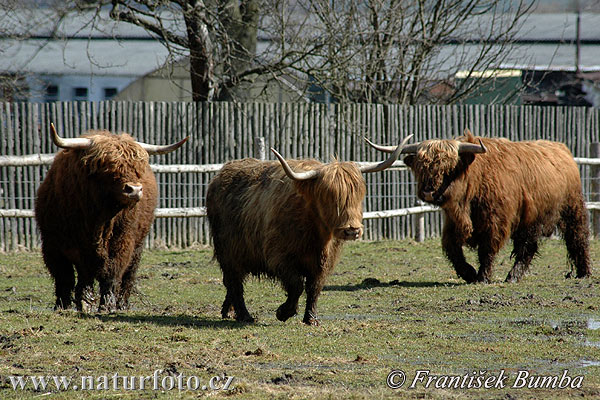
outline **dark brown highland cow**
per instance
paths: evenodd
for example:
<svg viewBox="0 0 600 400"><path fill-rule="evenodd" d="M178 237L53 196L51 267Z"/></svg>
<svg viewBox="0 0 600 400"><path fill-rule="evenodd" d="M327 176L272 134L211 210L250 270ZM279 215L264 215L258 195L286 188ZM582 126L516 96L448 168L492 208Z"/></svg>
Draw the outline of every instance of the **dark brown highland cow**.
<svg viewBox="0 0 600 400"><path fill-rule="evenodd" d="M273 149L280 162L245 159L227 163L209 185L206 200L207 212L214 245L214 251L223 273L223 280L227 293L222 308L223 319L233 311L238 321L253 322L243 299L243 285L247 275L266 276L279 280L287 293L287 300L276 310L278 320L285 321L297 313L298 300L305 287L307 295L306 306L303 322L310 325L317 325L316 304L326 278L336 266L344 240L357 240L362 234L362 202L367 188L361 173L381 171L393 164L402 150L403 142L386 162L359 168L355 163L335 161L326 165L314 160L291 160L287 162Z"/></svg>
<svg viewBox="0 0 600 400"><path fill-rule="evenodd" d="M558 226L564 238L570 260L576 268L576 276L580 278L591 275L588 245L588 224L578 167L565 144L543 140L514 142L508 140L475 137L466 129L465 135L457 140L430 140L408 146L402 151L409 154L403 159L416 176L418 197L426 202L440 206L445 216L442 243L445 252L459 276L468 282L490 282L494 257L509 238L513 240L514 265L505 281L520 281L538 249L538 240L542 235L550 236ZM464 244L477 249L480 266L478 273L465 259L462 248ZM382 151L393 151L391 147L377 146Z"/></svg>
<svg viewBox="0 0 600 400"><path fill-rule="evenodd" d="M106 131L91 131L79 138L69 139L59 138L52 124L51 130L53 142L63 149L56 156L52 165L38 190L35 206L35 217L41 234L43 259L55 282L56 300L55 309L68 308L72 301L72 292L75 287L75 302L77 309L82 311L84 302L91 306L94 302L93 285L96 279L99 283L100 295L99 310L126 309L143 248L143 241L151 226L157 201L157 188L155 179L148 162L149 154L164 154L178 149L187 139L173 145L159 146L136 142L128 134L114 135ZM77 271L77 285L75 286L75 275L73 265Z"/></svg>

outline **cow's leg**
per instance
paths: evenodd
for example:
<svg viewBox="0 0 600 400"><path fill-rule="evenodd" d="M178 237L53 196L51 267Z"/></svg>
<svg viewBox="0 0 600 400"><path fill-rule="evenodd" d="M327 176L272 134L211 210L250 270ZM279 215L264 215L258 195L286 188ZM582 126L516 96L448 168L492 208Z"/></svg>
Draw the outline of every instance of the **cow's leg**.
<svg viewBox="0 0 600 400"><path fill-rule="evenodd" d="M95 278L93 274L89 273L87 269L77 265L77 284L75 288L75 303L78 311L88 312L92 310L95 302L95 299L93 286Z"/></svg>
<svg viewBox="0 0 600 400"><path fill-rule="evenodd" d="M494 259L498 252L497 248L492 241L488 240L482 240L477 247L477 255L479 259L479 271L475 280L475 282L482 283L490 283L492 280L492 274L494 266Z"/></svg>
<svg viewBox="0 0 600 400"><path fill-rule="evenodd" d="M42 250L44 262L54 280L56 300L54 310L70 308L72 300L72 292L75 285L75 275L74 268L70 261L60 253L43 247Z"/></svg>
<svg viewBox="0 0 600 400"><path fill-rule="evenodd" d="M118 267L110 259L107 263L103 258L94 258L88 262L96 264L95 271L100 271L97 277L99 284L99 292L100 298L99 307L99 311L106 311L111 312L116 310L117 295L120 289L120 277L114 272L118 271Z"/></svg>
<svg viewBox="0 0 600 400"><path fill-rule="evenodd" d="M119 293L117 297L117 303L116 305L118 309L123 310L129 308L129 298L134 285L136 273L140 263L143 246L141 242L136 248L133 254L132 259L121 279L120 289Z"/></svg>
<svg viewBox="0 0 600 400"><path fill-rule="evenodd" d="M99 311L109 311L107 312L115 311L116 307L117 299L116 294L119 290L119 282L114 278L99 278L99 288L100 296Z"/></svg>
<svg viewBox="0 0 600 400"><path fill-rule="evenodd" d="M568 252L568 257L576 269L576 274L577 278L587 277L591 275L591 271L589 249L589 232L587 212L583 203L583 199L579 198L569 203L561 213L561 223L558 224L562 232Z"/></svg>
<svg viewBox="0 0 600 400"><path fill-rule="evenodd" d="M476 270L466 261L462 247L463 244L458 242L454 230L454 224L448 220L447 220L444 226L442 238L442 246L448 259L452 264L458 276L469 283L476 282L477 274Z"/></svg>
<svg viewBox="0 0 600 400"><path fill-rule="evenodd" d="M514 246L512 254L515 258L515 262L505 281L508 282L518 282L527 271L532 260L538 250L538 240L541 234L541 227L533 227L529 229L515 232L513 239Z"/></svg>
<svg viewBox="0 0 600 400"><path fill-rule="evenodd" d="M298 304L298 300L304 289L303 286L304 284L302 276L296 274L282 279L284 287L287 293L287 298L285 302L279 306L276 313L277 320L284 321L297 314Z"/></svg>
<svg viewBox="0 0 600 400"><path fill-rule="evenodd" d="M324 279L320 279L320 277L308 276L305 283L306 291L306 307L303 322L308 325L312 325L316 326L319 325L316 308L317 301L323 287L324 283Z"/></svg>
<svg viewBox="0 0 600 400"><path fill-rule="evenodd" d="M234 311L233 305L233 301L230 294L229 290L227 290L226 296L222 306L221 315L222 313L222 318L227 318L231 316Z"/></svg>
<svg viewBox="0 0 600 400"><path fill-rule="evenodd" d="M243 295L243 277L232 277L224 271L223 280L224 285L227 291L226 297L222 307L222 317L226 318L232 307L235 312L236 321L253 323L255 319L251 316L246 307Z"/></svg>

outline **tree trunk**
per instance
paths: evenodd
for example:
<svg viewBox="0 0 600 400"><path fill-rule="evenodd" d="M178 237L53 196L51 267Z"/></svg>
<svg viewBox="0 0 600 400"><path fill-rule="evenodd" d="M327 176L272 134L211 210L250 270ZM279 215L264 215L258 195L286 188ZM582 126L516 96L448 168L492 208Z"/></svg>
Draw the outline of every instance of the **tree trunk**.
<svg viewBox="0 0 600 400"><path fill-rule="evenodd" d="M192 12L186 13L184 15L187 31L190 55L190 71L192 91L192 97L194 101L212 101L216 87L215 87L213 47L202 9L204 7L194 7Z"/></svg>

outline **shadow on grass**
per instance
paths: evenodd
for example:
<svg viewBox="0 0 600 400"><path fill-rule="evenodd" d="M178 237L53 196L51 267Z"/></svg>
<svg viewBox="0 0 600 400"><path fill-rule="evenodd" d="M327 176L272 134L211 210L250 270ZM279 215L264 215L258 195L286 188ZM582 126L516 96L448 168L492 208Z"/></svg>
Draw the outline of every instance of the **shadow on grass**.
<svg viewBox="0 0 600 400"><path fill-rule="evenodd" d="M445 287L462 286L466 283L446 282L429 282L401 281L395 280L388 282L382 282L374 278L367 278L359 284L353 285L327 285L322 289L325 291L354 291L363 290L380 287L392 287L415 288L438 287Z"/></svg>
<svg viewBox="0 0 600 400"><path fill-rule="evenodd" d="M90 314L80 313L79 317L83 319L94 319L107 322L148 323L163 326L181 326L198 328L219 329L227 328L230 329L238 329L246 327L251 324L239 322L234 320L218 319L211 319L200 316L178 315L159 315L127 314L113 313L101 314L103 313Z"/></svg>

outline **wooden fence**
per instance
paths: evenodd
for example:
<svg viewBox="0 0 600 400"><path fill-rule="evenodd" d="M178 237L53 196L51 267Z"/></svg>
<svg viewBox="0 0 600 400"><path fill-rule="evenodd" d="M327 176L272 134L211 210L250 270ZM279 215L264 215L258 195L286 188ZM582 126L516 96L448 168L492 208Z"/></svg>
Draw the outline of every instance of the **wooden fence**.
<svg viewBox="0 0 600 400"><path fill-rule="evenodd" d="M152 143L168 143L190 135L191 139L182 149L164 156L152 156L151 163L164 166L220 164L228 160L253 156L255 137L263 137L267 148L275 147L287 158L311 157L327 161L334 155L343 160L378 161L383 156L363 144L364 135L379 143L396 143L399 137L413 133L415 142L434 137L447 138L459 135L467 127L477 134L514 140L547 139L564 142L577 157L589 157L590 143L600 141L600 110L588 108L501 106L412 106L349 104L315 104L112 102L53 103L0 103L0 156L48 154L56 151L49 138L49 123L54 122L62 136L73 137L89 129L106 129L116 132L127 131L139 140ZM416 206L413 180L407 169L395 169L367 176L368 194L364 204L366 213L403 209ZM160 167L156 173L160 191L159 209L203 208L206 186L216 172L161 172ZM25 166L0 166L0 209L32 210L36 191L47 170L48 165L29 165ZM156 219L147 242L152 247L185 247L208 242L208 229L204 217L173 217ZM421 224L424 238L439 235L441 226L440 213L429 213L420 224L413 224L411 217L401 216L365 220L365 240L414 237ZM39 247L39 239L32 218L0 217L0 251ZM596 180L590 179L590 165L581 165L583 184L588 201L597 199Z"/></svg>

